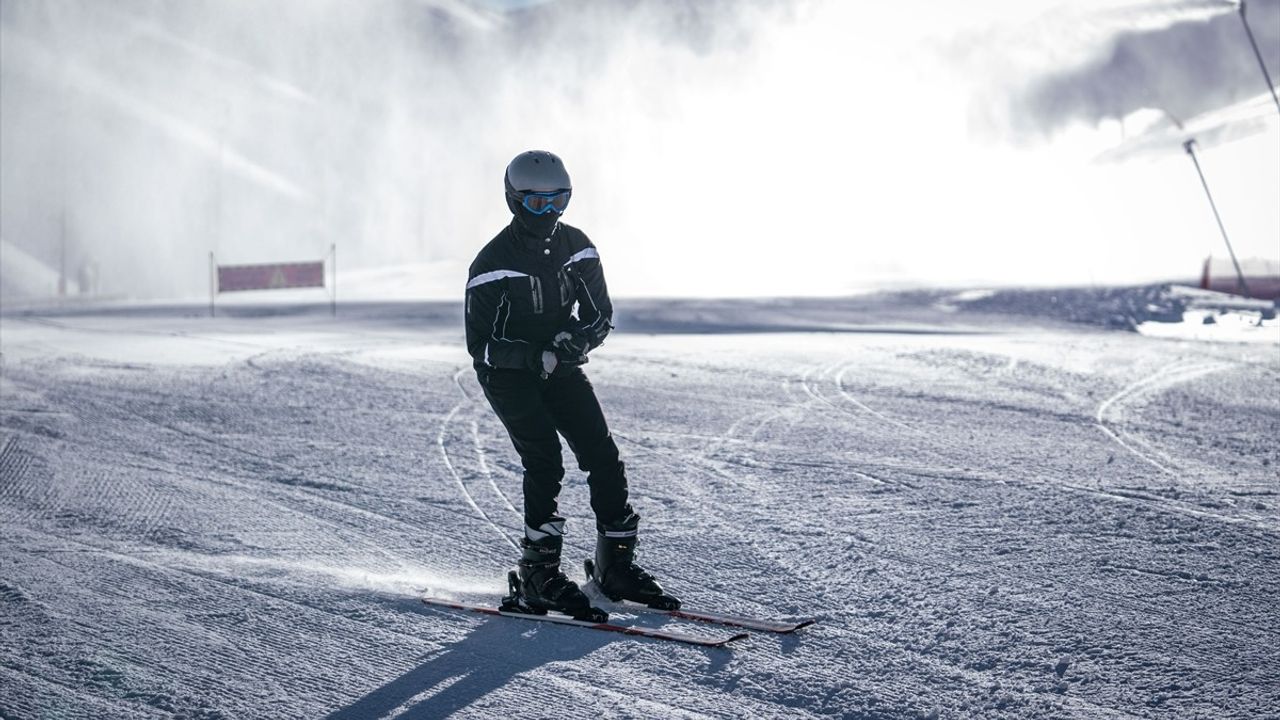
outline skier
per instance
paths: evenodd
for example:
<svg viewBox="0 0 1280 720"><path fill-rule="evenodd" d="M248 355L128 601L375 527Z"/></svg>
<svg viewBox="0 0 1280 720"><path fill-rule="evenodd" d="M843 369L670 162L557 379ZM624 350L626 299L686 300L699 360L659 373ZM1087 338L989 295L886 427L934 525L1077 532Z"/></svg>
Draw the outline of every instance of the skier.
<svg viewBox="0 0 1280 720"><path fill-rule="evenodd" d="M626 472L593 389L581 367L611 331L612 308L597 249L582 231L560 222L572 194L571 180L560 158L547 151L528 151L517 156L507 167L504 180L506 200L514 219L481 249L469 270L465 308L467 345L484 394L507 431L523 465L524 531L516 591L525 605L538 611L553 610L601 622L605 613L591 606L587 595L560 570L565 518L558 514L557 500L564 472L558 434L563 435L588 479L591 505L596 518L597 540L594 563L587 566L604 595L666 609L679 609L679 600L665 593L652 576L634 562L640 516L629 505Z"/></svg>

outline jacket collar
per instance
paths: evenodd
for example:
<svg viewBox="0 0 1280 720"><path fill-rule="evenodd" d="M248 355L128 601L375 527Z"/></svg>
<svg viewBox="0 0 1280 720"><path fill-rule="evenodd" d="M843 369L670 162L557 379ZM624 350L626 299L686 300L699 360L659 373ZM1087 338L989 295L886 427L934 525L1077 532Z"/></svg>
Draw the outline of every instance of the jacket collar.
<svg viewBox="0 0 1280 720"><path fill-rule="evenodd" d="M508 233L513 244L519 249L541 254L541 250L548 246L547 238L555 238L561 226L558 220L548 235L537 234L525 227L514 216L508 227Z"/></svg>

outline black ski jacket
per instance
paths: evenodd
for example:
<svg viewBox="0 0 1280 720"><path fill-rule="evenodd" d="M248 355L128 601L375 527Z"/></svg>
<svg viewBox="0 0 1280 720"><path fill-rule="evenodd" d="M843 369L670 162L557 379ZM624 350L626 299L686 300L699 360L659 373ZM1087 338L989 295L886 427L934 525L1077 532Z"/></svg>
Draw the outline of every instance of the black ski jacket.
<svg viewBox="0 0 1280 720"><path fill-rule="evenodd" d="M600 345L612 328L612 308L597 249L582 231L560 222L547 237L533 237L513 221L481 249L469 270L465 308L467 346L475 367L540 370L542 354L560 331L580 331L586 335L591 350Z"/></svg>

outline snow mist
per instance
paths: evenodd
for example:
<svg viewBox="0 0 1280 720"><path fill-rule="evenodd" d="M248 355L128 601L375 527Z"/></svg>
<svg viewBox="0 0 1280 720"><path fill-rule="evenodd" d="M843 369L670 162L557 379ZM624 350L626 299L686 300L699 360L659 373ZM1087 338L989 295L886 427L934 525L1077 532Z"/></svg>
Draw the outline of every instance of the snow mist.
<svg viewBox="0 0 1280 720"><path fill-rule="evenodd" d="M6 298L53 292L29 276L65 264L72 278L90 277L101 295L198 298L206 289L208 252L225 264L318 259L337 243L343 268L421 267L419 296L456 297L471 256L506 220L500 177L509 157L528 148L553 149L568 162L577 190L566 220L585 229L601 247L619 295L759 295L837 293L901 284L1122 282L1190 276L1220 242L1192 169L1176 146L1118 164L1093 161L1148 125L1153 108L1175 116L1204 112L1264 92L1231 3L1179 2L1143 6L1098 0L1064 9L1048 2L908 3L855 6L834 0L733 2L574 0L544 3L448 0L197 2L10 0L0 6L4 98L0 127L2 224ZM1277 122L1264 120L1261 134L1207 151L1203 160L1242 254L1271 254L1280 231ZM1278 2L1249 3L1266 56L1276 60ZM1200 73L1175 74L1178 68L1204 67L1202 55L1229 58ZM1192 58L1171 67L1166 60L1190 45Z"/></svg>

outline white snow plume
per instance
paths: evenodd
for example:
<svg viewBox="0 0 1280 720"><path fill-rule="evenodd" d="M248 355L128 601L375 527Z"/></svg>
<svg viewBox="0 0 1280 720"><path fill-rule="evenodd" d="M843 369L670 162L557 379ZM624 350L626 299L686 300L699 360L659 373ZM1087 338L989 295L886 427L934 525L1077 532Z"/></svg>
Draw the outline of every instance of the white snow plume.
<svg viewBox="0 0 1280 720"><path fill-rule="evenodd" d="M372 566L338 565L278 558L269 558L238 555L210 555L186 552L175 552L170 555L172 563L240 576L268 577L273 580L301 584L314 584L316 577L323 578L325 586L340 586L347 589L379 592L410 597L420 597L425 593L441 596L456 596L468 594L491 593L495 590L494 580L442 572L406 563L390 569L382 565Z"/></svg>
<svg viewBox="0 0 1280 720"><path fill-rule="evenodd" d="M45 299L54 297L57 293L60 274L59 270L6 241L0 239L0 299L6 300L32 297Z"/></svg>
<svg viewBox="0 0 1280 720"><path fill-rule="evenodd" d="M272 192L284 199L305 202L310 200L306 192L292 181L253 161L210 130L152 104L124 88L89 64L54 56L48 49L21 36L5 36L5 43L20 62L29 63L35 73L62 73L69 90L131 120L148 127L165 138L202 155L211 162L220 162L225 171L261 190Z"/></svg>
<svg viewBox="0 0 1280 720"><path fill-rule="evenodd" d="M201 298L207 288L207 253L228 264L314 259L339 245L340 272L413 266L464 267L508 219L499 178L512 155L530 148L552 149L565 158L576 184L566 221L584 228L603 249L613 292L625 296L760 296L834 294L893 285L1130 282L1178 277L1208 252L1214 227L1200 224L1199 188L1170 171L1086 167L1119 138L1096 118L1176 105L1128 92L1136 85L1103 61L1114 48L1157 48L1184 31L1241 32L1228 4L1203 2L1024 2L860 4L829 0L486 1L388 0L384 2L203 0L172 4L78 0L7 0L0 8L4 85L0 235L39 258L59 241L65 216L71 267L97 262L102 294ZM1274 237L1271 206L1228 208L1245 244ZM1199 82L1170 71L1152 86L1179 97L1198 96ZM419 295L457 297L460 276ZM1245 68L1252 60L1243 39L1210 51L1238 52ZM1276 1L1249 5L1262 27ZM1269 175L1248 198L1264 197L1277 186ZM1239 85L1258 93L1255 66Z"/></svg>
<svg viewBox="0 0 1280 720"><path fill-rule="evenodd" d="M1148 109L1130 114L1122 121L1126 131L1124 141L1100 154L1097 160L1105 162L1120 162L1135 158L1147 158L1176 155L1184 151L1184 143L1193 138L1201 149L1215 147L1280 129L1280 120L1272 96L1266 92L1254 97L1227 107L1202 114L1177 123L1165 113ZM1135 125L1137 132L1132 132L1130 128Z"/></svg>
<svg viewBox="0 0 1280 720"><path fill-rule="evenodd" d="M316 98L292 83L269 74L242 59L215 51L205 46L175 34L153 18L141 18L122 13L116 13L105 7L103 11L127 28L128 33L169 45L199 59L210 67L232 74L281 97L310 105L316 104Z"/></svg>
<svg viewBox="0 0 1280 720"><path fill-rule="evenodd" d="M1025 137L1057 133L1073 123L1095 124L1106 119L1119 120L1142 108L1157 108L1178 123L1267 91L1234 2L1173 2L1149 3L1087 3L1061 7L1023 26L1002 26L984 38L984 43L998 43L1001 50L975 53L988 59L981 67L993 76L992 92L979 97L976 114L985 117L994 132L1014 131ZM1273 79L1280 70L1280 0L1249 0L1246 12ZM1010 46L1024 62L1012 68L1006 62Z"/></svg>
<svg viewBox="0 0 1280 720"><path fill-rule="evenodd" d="M625 127L601 127L597 111L618 94L599 91L624 82L631 67L645 67L648 58L618 60L613 45L629 46L629 35L665 36L643 44L651 56L673 51L686 64L753 34L745 22L728 22L739 9L691 5L682 13L612 2L583 4L477 3L460 0L395 0L383 3L281 2L98 3L87 0L13 0L0 11L3 52L3 236L37 256L61 240L54 218L68 216L73 261L101 264L104 293L143 296L200 296L210 250L224 263L268 262L321 256L332 242L341 246L346 269L456 259L470 254L506 221L500 175L511 155L533 146L552 146L573 161L576 176L589 181L606 140L636 138L650 123L623 117ZM629 105L643 116L652 115L646 90Z"/></svg>

